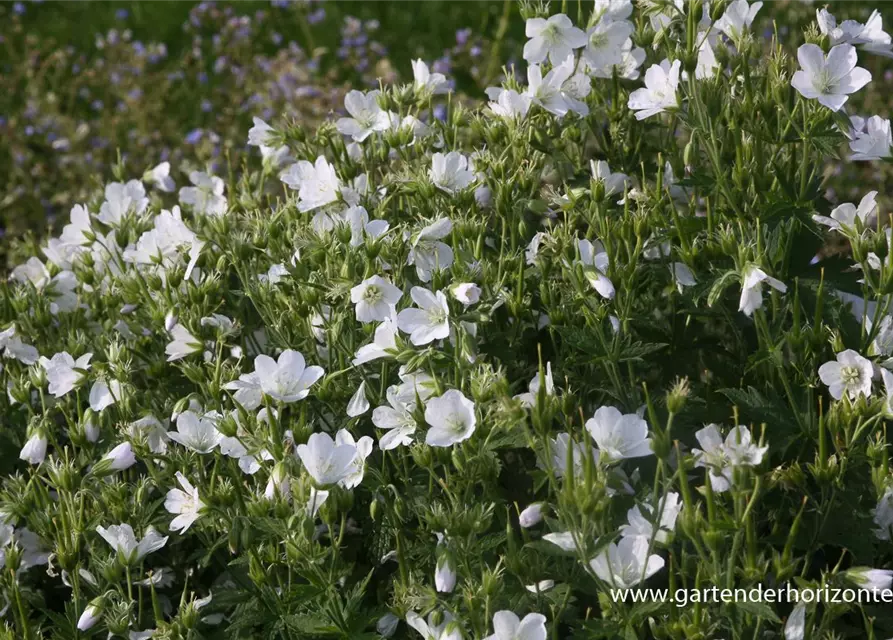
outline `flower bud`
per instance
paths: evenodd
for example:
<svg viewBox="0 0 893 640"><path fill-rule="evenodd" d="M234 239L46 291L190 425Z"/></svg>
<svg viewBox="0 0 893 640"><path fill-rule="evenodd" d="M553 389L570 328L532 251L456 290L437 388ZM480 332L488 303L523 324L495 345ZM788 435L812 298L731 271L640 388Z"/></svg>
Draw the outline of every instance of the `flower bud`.
<svg viewBox="0 0 893 640"><path fill-rule="evenodd" d="M525 508L519 515L519 523L521 527L526 528L532 527L542 521L545 504L540 502L541 503L534 503Z"/></svg>
<svg viewBox="0 0 893 640"><path fill-rule="evenodd" d="M96 598L89 603L79 618L77 625L78 630L82 631L86 631L93 627L99 620L102 614L102 607L103 603L102 598Z"/></svg>

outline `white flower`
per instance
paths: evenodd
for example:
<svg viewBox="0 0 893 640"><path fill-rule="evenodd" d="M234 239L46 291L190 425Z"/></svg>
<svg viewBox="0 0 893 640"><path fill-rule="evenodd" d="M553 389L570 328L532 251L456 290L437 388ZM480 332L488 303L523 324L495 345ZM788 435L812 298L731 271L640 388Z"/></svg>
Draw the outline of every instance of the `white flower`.
<svg viewBox="0 0 893 640"><path fill-rule="evenodd" d="M207 454L220 444L222 436L216 427L217 415L213 414L198 415L189 409L181 413L177 418L176 422L177 430L168 432L168 438L200 454Z"/></svg>
<svg viewBox="0 0 893 640"><path fill-rule="evenodd" d="M299 201L298 206L301 212L307 211L330 204L338 200L342 185L333 167L324 156L319 156L313 165L304 159L292 165L281 174L280 179L290 188L298 190Z"/></svg>
<svg viewBox="0 0 893 640"><path fill-rule="evenodd" d="M522 528L531 528L543 520L543 513L545 506L541 501L530 505L520 512L519 517L519 523Z"/></svg>
<svg viewBox="0 0 893 640"><path fill-rule="evenodd" d="M489 636L484 640L547 640L548 635L545 616L535 613L528 614L522 619L512 612L507 610L495 612L493 619L494 634Z"/></svg>
<svg viewBox="0 0 893 640"><path fill-rule="evenodd" d="M432 157L432 166L429 170L429 176L433 184L448 194L452 195L470 186L475 181L475 174L469 166L468 157L458 152L452 151L446 154L436 152Z"/></svg>
<svg viewBox="0 0 893 640"><path fill-rule="evenodd" d="M351 229L352 234L350 243L352 247L357 247L363 244L365 237L374 239L382 236L389 230L389 222L379 219L370 221L368 214L365 208L361 206L353 206L346 211L342 215L347 222Z"/></svg>
<svg viewBox="0 0 893 640"><path fill-rule="evenodd" d="M680 262L675 262L668 265L671 274L680 294L683 292L684 287L696 286L697 282L692 272L688 266Z"/></svg>
<svg viewBox="0 0 893 640"><path fill-rule="evenodd" d="M543 77L541 66L537 64L529 65L528 70L528 87L525 91L525 95L529 96L532 102L542 107L550 113L562 118L573 107L564 91L564 84L570 79L574 69L573 57L569 56L563 63L555 66Z"/></svg>
<svg viewBox="0 0 893 640"><path fill-rule="evenodd" d="M532 100L530 96L524 93L520 94L516 90L492 87L487 89L487 94L491 101L488 105L491 112L498 117L521 120L525 118L529 110Z"/></svg>
<svg viewBox="0 0 893 640"><path fill-rule="evenodd" d="M116 446L103 457L102 462L104 467L113 472L125 470L136 464L137 460L130 442L126 441Z"/></svg>
<svg viewBox="0 0 893 640"><path fill-rule="evenodd" d="M153 184L160 190L168 193L173 192L176 187L175 183L170 176L170 162L163 162L148 170L143 174L143 180L148 183Z"/></svg>
<svg viewBox="0 0 893 640"><path fill-rule="evenodd" d="M440 291L434 293L422 287L413 287L410 293L412 299L418 308L403 309L397 316L397 323L400 330L410 334L410 341L417 346L427 344L438 339L446 339L449 335L449 310L446 296Z"/></svg>
<svg viewBox="0 0 893 640"><path fill-rule="evenodd" d="M527 20L525 30L526 36L531 39L525 44L523 51L523 58L530 63L539 64L546 60L547 56L553 65L557 65L571 55L573 50L586 45L586 34L580 29L574 26L566 14L556 14L547 19L539 18L532 18Z"/></svg>
<svg viewBox="0 0 893 640"><path fill-rule="evenodd" d="M873 374L873 367L872 362L855 351L848 349L837 354L836 361L827 362L819 367L818 373L822 382L828 386L831 396L839 401L845 394L854 401L861 395L867 397L871 396L871 382Z"/></svg>
<svg viewBox="0 0 893 640"><path fill-rule="evenodd" d="M169 513L177 515L170 523L170 531L179 531L182 535L200 516L200 511L205 506L199 496L198 490L191 484L181 472L177 471L176 476L178 482L182 489L170 489L166 496L164 506Z"/></svg>
<svg viewBox="0 0 893 640"><path fill-rule="evenodd" d="M296 452L304 467L317 484L324 486L339 483L356 473L355 460L358 454L357 446L349 443L338 444L327 433L314 433L309 438L307 444L297 445Z"/></svg>
<svg viewBox="0 0 893 640"><path fill-rule="evenodd" d="M39 361L46 373L49 384L49 392L57 398L64 396L83 380L85 374L90 368L90 361L93 354L87 353L76 360L66 352L56 353L51 359L40 357Z"/></svg>
<svg viewBox="0 0 893 640"><path fill-rule="evenodd" d="M107 382L99 380L95 382L90 391L89 398L90 407L95 412L100 412L109 406L113 405L116 401L122 397L122 391L121 382L114 380Z"/></svg>
<svg viewBox="0 0 893 640"><path fill-rule="evenodd" d="M45 460L48 442L46 437L42 432L38 431L31 435L23 447L20 452L19 459L27 462L33 465L39 465Z"/></svg>
<svg viewBox="0 0 893 640"><path fill-rule="evenodd" d="M595 0L593 15L600 20L608 19L613 20L623 20L627 18L632 14L633 6L631 0Z"/></svg>
<svg viewBox="0 0 893 640"><path fill-rule="evenodd" d="M669 534L674 531L676 520L682 508L678 493L670 492L661 500L659 508L655 511L649 503L634 506L627 512L628 524L623 525L620 532L622 537L640 537L650 541L653 537L655 541L662 544L667 542ZM660 524L655 535L653 523L658 517L660 513Z"/></svg>
<svg viewBox="0 0 893 640"><path fill-rule="evenodd" d="M696 467L706 468L713 490L717 492L724 492L730 488L733 480L733 470L735 466L754 466L760 464L768 446L761 447L752 443L752 436L748 428L740 425L732 429L723 441L719 428L716 424L711 424L698 431L695 435L702 449L693 448L692 453L696 459Z"/></svg>
<svg viewBox="0 0 893 640"><path fill-rule="evenodd" d="M176 323L170 332L173 340L166 345L165 352L168 356L167 361L170 362L178 360L194 353L200 353L203 349L203 345L201 341L190 333L183 325Z"/></svg>
<svg viewBox="0 0 893 640"><path fill-rule="evenodd" d="M23 342L16 334L15 324L10 327L0 333L0 350L2 350L4 358L11 358L28 365L36 363L39 358L39 354L36 348Z"/></svg>
<svg viewBox="0 0 893 640"><path fill-rule="evenodd" d="M93 627L101 618L102 614L102 611L99 606L91 603L84 610L78 620L77 625L77 629L81 631L86 631Z"/></svg>
<svg viewBox="0 0 893 640"><path fill-rule="evenodd" d="M256 117L252 117L253 126L249 129L247 145L258 147L262 149L266 148L270 149L276 145L278 136L275 129L268 124L263 120Z"/></svg>
<svg viewBox="0 0 893 640"><path fill-rule="evenodd" d="M580 262L583 266L584 274L592 287L604 298L612 300L616 292L613 283L606 275L609 264L609 257L600 241L591 242L585 239L577 239L577 246L580 256Z"/></svg>
<svg viewBox="0 0 893 640"><path fill-rule="evenodd" d="M412 437L416 429L416 421L413 415L415 404L414 400L406 403L400 396L400 390L398 386L394 385L387 389L387 399L390 406L381 406L374 409L372 417L373 425L388 432L379 439L379 447L383 450L390 450L400 446L408 446L413 442Z"/></svg>
<svg viewBox="0 0 893 640"><path fill-rule="evenodd" d="M349 401L346 412L349 417L357 417L365 413L371 407L366 396L366 382L364 379L360 384L356 391Z"/></svg>
<svg viewBox="0 0 893 640"><path fill-rule="evenodd" d="M337 130L344 135L350 136L355 142L362 142L374 132L386 131L390 126L390 119L387 113L381 109L378 103L379 90L371 91L365 94L361 91L353 90L346 95L344 100L345 108L352 117L339 119L336 124Z"/></svg>
<svg viewBox="0 0 893 640"><path fill-rule="evenodd" d="M475 283L459 283L450 286L449 290L452 296L467 307L477 303L480 299L481 289Z"/></svg>
<svg viewBox="0 0 893 640"><path fill-rule="evenodd" d="M531 380L528 386L528 392L514 396L514 399L520 401L524 407L529 408L535 407L541 385L541 378L538 372ZM546 363L544 378L545 380L545 391L546 395L555 395L554 384L551 367L551 362Z"/></svg>
<svg viewBox="0 0 893 640"><path fill-rule="evenodd" d="M541 593L547 591L551 589L555 586L555 580L546 579L530 585L525 585L525 589L534 594Z"/></svg>
<svg viewBox="0 0 893 640"><path fill-rule="evenodd" d="M388 317L376 329L374 335L373 342L362 346L357 351L355 357L352 361L353 366L357 366L382 358L392 356L397 349L396 340L398 328L395 313Z"/></svg>
<svg viewBox="0 0 893 640"><path fill-rule="evenodd" d="M714 24L714 28L724 33L732 40L737 41L751 26L758 12L764 3L756 2L751 5L745 0L736 0L727 6L724 13L720 19Z"/></svg>
<svg viewBox="0 0 893 640"><path fill-rule="evenodd" d="M873 522L879 527L874 530L877 538L884 541L889 541L891 538L891 531L893 531L893 487L888 487L883 495L878 502L877 506L873 511Z"/></svg>
<svg viewBox="0 0 893 640"><path fill-rule="evenodd" d="M851 203L844 203L833 209L829 217L814 215L812 220L839 231L843 228L856 229L856 220L858 219L863 227L868 226L872 217L877 216L878 206L876 199L877 191L871 191L864 196L857 207Z"/></svg>
<svg viewBox="0 0 893 640"><path fill-rule="evenodd" d="M893 581L893 570L887 570L859 567L848 569L845 573L846 577L857 585L862 589L866 589L870 591L880 591L889 590Z"/></svg>
<svg viewBox="0 0 893 640"><path fill-rule="evenodd" d="M119 226L125 215L131 213L138 215L142 214L148 206L149 200L146 196L145 188L139 180L131 180L126 183L110 183L105 188L105 200L101 206L97 219L104 224L114 227Z"/></svg>
<svg viewBox="0 0 893 640"><path fill-rule="evenodd" d="M893 56L893 47L891 47L891 36L883 30L882 17L878 11L874 10L864 25L854 20L846 20L838 26L836 18L825 9L818 9L816 13L816 19L821 33L828 36L832 45L847 44L862 46L863 50L889 57Z"/></svg>
<svg viewBox="0 0 893 640"><path fill-rule="evenodd" d="M602 160L590 160L590 167L593 181L602 184L605 192L605 196L610 196L616 194L623 194L631 179L627 175L620 172L611 172L608 163Z"/></svg>
<svg viewBox="0 0 893 640"><path fill-rule="evenodd" d="M678 87L681 64L678 60L671 63L666 59L658 65L652 65L645 73L645 87L636 90L629 95L628 107L635 111L635 117L639 120L661 113L668 109L678 108L678 99L676 93Z"/></svg>
<svg viewBox="0 0 893 640"><path fill-rule="evenodd" d="M554 438L550 438L551 465L554 472L557 477L565 477L568 473L568 449L571 448L571 455L574 475L577 477L583 468L584 461L587 454L584 445L578 442L572 442L570 435L567 433L562 433ZM598 452L593 449L592 452L597 460ZM541 464L538 466L545 466Z"/></svg>
<svg viewBox="0 0 893 640"><path fill-rule="evenodd" d="M350 292L351 301L356 305L355 310L356 319L360 322L365 323L376 321L383 321L389 317L393 308L397 305L402 296L402 291L385 278L377 275L362 281L359 285L352 288Z"/></svg>
<svg viewBox="0 0 893 640"><path fill-rule="evenodd" d="M354 447L356 454L353 459L352 470L348 473L339 481L339 485L346 489L351 489L361 484L364 476L365 466L365 461L371 453L373 448L373 441L371 437L367 436L363 436L356 441L349 431L341 429L336 433L335 442L336 445L348 445Z"/></svg>
<svg viewBox="0 0 893 640"><path fill-rule="evenodd" d="M446 83L447 81L444 75L440 73L430 73L429 68L425 62L420 59L412 60L412 66L414 81L413 85L416 91L421 92L430 92L434 94L442 93L447 90Z"/></svg>
<svg viewBox="0 0 893 640"><path fill-rule="evenodd" d="M435 570L435 587L437 592L442 593L451 593L454 589L457 581L457 577L455 564L449 552L441 552L437 560Z"/></svg>
<svg viewBox="0 0 893 640"><path fill-rule="evenodd" d="M857 54L853 45L845 44L834 46L826 58L821 48L814 44L804 44L798 48L798 58L801 68L792 77L792 86L807 99L817 99L823 105L837 112L847 101L849 95L864 87L871 79L871 74L865 69L857 66Z"/></svg>
<svg viewBox="0 0 893 640"><path fill-rule="evenodd" d="M589 563L591 568L600 579L610 584L614 587L623 589L633 587L658 572L664 565L664 559L655 554L648 555L649 541L639 537L622 538L619 543L610 543L608 547Z"/></svg>
<svg viewBox="0 0 893 640"><path fill-rule="evenodd" d="M739 311L744 312L746 316L751 316L755 310L761 308L763 300L762 293L762 285L764 282L773 288L782 293L786 292L787 288L785 284L778 280L769 276L761 269L754 265L750 264L745 267L745 271L739 303Z"/></svg>
<svg viewBox="0 0 893 640"><path fill-rule="evenodd" d="M142 540L137 541L136 537L132 528L129 524L112 525L107 529L101 526L97 526L96 530L100 535L116 552L120 560L127 565L134 565L147 555L164 547L169 537L162 536L152 527L148 528Z"/></svg>
<svg viewBox="0 0 893 640"><path fill-rule="evenodd" d="M263 391L261 387L258 375L255 371L247 374L242 374L239 378L224 385L224 388L235 392L233 396L236 401L240 404L248 411L252 411L258 408L262 403L262 399Z"/></svg>
<svg viewBox="0 0 893 640"><path fill-rule="evenodd" d="M303 355L299 352L289 349L282 352L277 361L266 355L260 355L255 358L255 368L262 391L273 399L282 402L289 403L299 401L307 397L310 387L324 375L324 370L318 366L306 367Z"/></svg>
<svg viewBox="0 0 893 640"><path fill-rule="evenodd" d="M587 31L587 44L581 55L582 59L590 68L590 72L610 73L613 67L622 63L624 51L623 46L633 33L633 25L625 20L614 21L602 19Z"/></svg>
<svg viewBox="0 0 893 640"><path fill-rule="evenodd" d="M864 132L861 127L852 134L849 148L854 152L849 159L855 161L868 161L890 157L893 144L893 135L891 135L891 128L890 121L875 115L865 121Z"/></svg>
<svg viewBox="0 0 893 640"><path fill-rule="evenodd" d="M800 602L794 608L787 620L784 627L784 640L804 640L805 636L805 629L806 603Z"/></svg>
<svg viewBox="0 0 893 640"><path fill-rule="evenodd" d="M429 400L425 409L425 419L430 428L426 435L426 444L438 447L448 447L468 439L473 433L476 426L475 405L460 390L452 389L445 392L442 396Z"/></svg>
<svg viewBox="0 0 893 640"><path fill-rule="evenodd" d="M585 427L594 440L601 454L610 461L618 461L623 459L647 456L652 455L651 441L648 437L648 424L636 414L622 414L616 407L604 406L595 411L594 417L586 421Z"/></svg>
<svg viewBox="0 0 893 640"><path fill-rule="evenodd" d="M397 616L392 613L388 612L377 621L376 628L377 632L382 636L389 639L395 633L400 620Z"/></svg>
<svg viewBox="0 0 893 640"><path fill-rule="evenodd" d="M179 199L181 204L191 205L194 211L201 214L213 216L221 216L225 214L227 209L227 200L223 193L226 185L221 178L197 171L192 171L188 177L194 186L181 188L179 192Z"/></svg>
<svg viewBox="0 0 893 640"><path fill-rule="evenodd" d="M452 231L452 222L447 218L439 218L421 230L412 246L408 258L407 264L414 265L419 279L423 282L429 282L435 270L447 270L453 263L454 255L450 246L440 240L449 236Z"/></svg>
<svg viewBox="0 0 893 640"><path fill-rule="evenodd" d="M406 614L406 621L408 625L417 631L422 635L423 640L462 640L462 634L461 629L454 621L453 617L448 612L444 612L441 616L441 624L435 625L433 621L434 613L429 614L427 622L415 612L411 611Z"/></svg>

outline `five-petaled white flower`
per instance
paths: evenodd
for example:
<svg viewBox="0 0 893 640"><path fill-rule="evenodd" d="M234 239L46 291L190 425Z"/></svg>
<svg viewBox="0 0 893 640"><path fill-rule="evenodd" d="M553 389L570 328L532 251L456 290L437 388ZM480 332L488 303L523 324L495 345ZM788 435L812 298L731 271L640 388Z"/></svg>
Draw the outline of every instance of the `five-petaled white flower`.
<svg viewBox="0 0 893 640"><path fill-rule="evenodd" d="M379 447L383 450L390 450L400 446L406 446L411 445L417 424L413 414L416 405L414 398L410 401L405 401L401 397L400 390L397 385L393 385L387 389L386 395L389 406L379 406L373 410L372 419L374 426L387 431L379 440Z"/></svg>
<svg viewBox="0 0 893 640"><path fill-rule="evenodd" d="M553 65L559 64L572 54L572 50L580 48L586 45L587 40L585 32L575 26L566 14L556 14L547 19L541 18L531 18L527 20L525 30L526 36L531 39L525 44L523 51L523 59L532 64L538 64L543 62L548 58Z"/></svg>
<svg viewBox="0 0 893 640"><path fill-rule="evenodd" d="M893 135L891 129L890 121L876 115L869 118L851 131L849 147L853 153L849 159L855 161L870 161L890 157L893 146Z"/></svg>
<svg viewBox="0 0 893 640"><path fill-rule="evenodd" d="M379 90L371 91L365 94L361 91L353 90L346 95L344 100L345 108L352 117L339 119L336 124L337 130L344 135L350 136L355 142L361 142L376 132L386 131L390 126L390 119L387 113L378 104Z"/></svg>
<svg viewBox="0 0 893 640"><path fill-rule="evenodd" d="M410 334L410 341L416 346L425 345L435 340L449 338L449 309L447 299L442 291L432 292L422 287L413 287L410 294L417 307L401 310L397 316L397 324L401 331Z"/></svg>
<svg viewBox="0 0 893 640"><path fill-rule="evenodd" d="M617 194L623 194L627 186L630 182L630 178L626 174L619 172L612 172L608 163L602 160L590 160L590 168L593 181L602 185L604 189L605 196L609 196Z"/></svg>
<svg viewBox="0 0 893 640"><path fill-rule="evenodd" d="M584 274L590 284L603 298L612 299L616 293L613 283L606 275L609 264L609 257L600 241L591 242L585 239L577 239L577 245Z"/></svg>
<svg viewBox="0 0 893 640"><path fill-rule="evenodd" d="M342 186L333 166L324 156L319 156L313 165L307 160L302 160L285 169L280 175L281 181L291 188L297 190L299 199L298 207L300 211L307 211L336 202L339 198Z"/></svg>
<svg viewBox="0 0 893 640"><path fill-rule="evenodd" d="M637 585L644 579L649 578L663 568L665 564L663 558L655 554L648 555L650 541L640 537L627 537L621 539L619 543L610 543L606 549L590 562L593 572L602 580L616 588L626 589Z"/></svg>
<svg viewBox="0 0 893 640"><path fill-rule="evenodd" d="M650 541L652 537L657 543L666 543L670 533L674 532L676 520L683 507L678 493L670 492L660 500L660 505L656 511L649 502L633 506L627 513L628 523L622 526L620 532L622 537L640 537ZM660 522L657 533L654 532L654 522L660 517Z"/></svg>
<svg viewBox="0 0 893 640"><path fill-rule="evenodd" d="M169 193L173 192L176 186L174 181L170 176L170 162L163 162L146 171L143 176L143 180L148 183L153 184L161 191Z"/></svg>
<svg viewBox="0 0 893 640"><path fill-rule="evenodd" d="M176 361L194 353L200 353L203 349L203 345L200 339L194 336L187 328L177 322L170 331L173 340L166 345L165 352L168 356L168 362Z"/></svg>
<svg viewBox="0 0 893 640"><path fill-rule="evenodd" d="M497 87L489 87L486 92L491 101L488 105L489 109L495 115L507 119L514 119L521 120L525 118L529 110L532 99L527 93L520 93L511 89L504 89Z"/></svg>
<svg viewBox="0 0 893 640"><path fill-rule="evenodd" d="M679 106L676 92L678 87L681 67L681 62L677 60L671 63L666 59L658 65L653 65L645 72L645 87L638 89L630 94L628 100L628 107L634 111L636 119L641 120Z"/></svg>
<svg viewBox="0 0 893 640"><path fill-rule="evenodd" d="M434 272L438 270L446 270L451 266L454 260L454 254L452 248L442 240L452 233L452 221L447 218L441 218L423 228L414 241L408 257L407 264L414 265L419 279L423 282L429 282Z"/></svg>
<svg viewBox="0 0 893 640"><path fill-rule="evenodd" d="M356 305L355 310L356 319L360 322L365 323L376 321L383 321L389 317L402 296L402 291L388 280L380 276L376 275L363 281L358 285L352 288L350 292L351 301Z"/></svg>
<svg viewBox="0 0 893 640"><path fill-rule="evenodd" d="M352 362L353 366L357 366L374 360L391 356L397 351L396 338L398 330L396 317L396 313L392 311L391 315L387 318L376 328L372 342L362 346L358 349Z"/></svg>
<svg viewBox="0 0 893 640"><path fill-rule="evenodd" d="M68 393L83 380L86 373L90 368L90 361L93 354L89 352L75 360L67 351L54 354L51 359L40 357L39 361L46 373L46 377L49 382L49 392L58 399Z"/></svg>
<svg viewBox="0 0 893 640"><path fill-rule="evenodd" d="M221 178L202 172L194 171L188 176L194 186L181 188L179 194L180 203L192 206L193 210L201 214L213 216L223 216L227 210L227 200L224 195L225 183Z"/></svg>
<svg viewBox="0 0 893 640"><path fill-rule="evenodd" d="M586 47L582 50L582 59L590 69L590 72L601 74L610 73L613 67L622 63L624 53L623 46L633 33L633 25L625 20L614 21L608 20L601 20L588 30Z"/></svg>
<svg viewBox="0 0 893 640"><path fill-rule="evenodd" d="M427 64L421 59L412 60L412 66L414 81L413 85L416 91L424 93L429 92L435 94L442 93L447 90L447 79L442 73L431 73Z"/></svg>
<svg viewBox="0 0 893 640"><path fill-rule="evenodd" d="M857 207L851 203L843 203L832 210L830 217L814 215L812 220L838 231L844 229L857 231L856 220L864 227L870 223L872 217L877 215L878 207L876 199L878 191L870 191L861 200Z"/></svg>
<svg viewBox="0 0 893 640"><path fill-rule="evenodd" d="M220 416L215 411L201 416L190 410L182 412L177 418L176 423L177 430L168 432L168 437L172 440L191 450L201 454L208 454L221 443L222 435L217 428L217 422Z"/></svg>
<svg viewBox="0 0 893 640"><path fill-rule="evenodd" d="M96 530L100 535L116 552L120 561L127 565L135 565L147 555L164 547L168 539L167 535L162 537L152 526L147 529L144 537L138 541L132 528L128 523L113 525L107 528L98 525Z"/></svg>
<svg viewBox="0 0 893 640"><path fill-rule="evenodd" d="M861 89L871 80L871 73L863 68L856 66L858 57L855 48L847 43L832 47L826 58L821 48L814 44L802 44L798 50L798 58L801 67L792 78L792 86L807 99L817 99L819 103L837 112L847 101L849 95Z"/></svg>
<svg viewBox="0 0 893 640"><path fill-rule="evenodd" d="M724 13L721 17L714 25L715 29L724 33L731 39L735 41L739 40L744 33L749 29L763 4L762 2L756 2L749 5L747 0L736 0L727 6Z"/></svg>
<svg viewBox="0 0 893 640"><path fill-rule="evenodd" d="M594 417L586 421L585 427L592 437L603 457L610 461L617 461L628 458L648 456L652 454L651 441L648 437L648 427L647 422L636 414L622 414L616 407L604 406L595 411Z"/></svg>
<svg viewBox="0 0 893 640"><path fill-rule="evenodd" d="M822 382L828 386L832 397L839 400L845 395L854 400L860 395L867 397L871 395L873 368L872 362L854 350L848 349L837 354L836 361L827 362L819 367L818 373Z"/></svg>
<svg viewBox="0 0 893 640"><path fill-rule="evenodd" d="M204 505L197 490L182 473L178 471L176 477L181 489L174 488L168 491L164 505L166 510L172 514L177 514L170 524L171 531L179 531L182 535L200 516L200 512Z"/></svg>
<svg viewBox="0 0 893 640"><path fill-rule="evenodd" d="M97 219L108 226L117 227L128 213L139 215L145 211L149 203L143 184L138 180L131 180L126 183L111 183L106 186L104 191L105 199L101 206Z"/></svg>
<svg viewBox="0 0 893 640"><path fill-rule="evenodd" d="M762 293L762 287L763 283L767 284L781 293L787 292L787 286L780 281L767 275L763 270L756 266L751 264L746 267L742 284L742 288L739 303L739 311L742 311L746 316L751 316L755 310L761 308L763 300Z"/></svg>
<svg viewBox="0 0 893 640"><path fill-rule="evenodd" d="M318 366L307 367L303 355L297 351L287 349L280 354L278 361L266 355L260 355L255 358L255 370L262 391L271 398L278 401L288 403L299 401L307 397L310 387L324 375L324 370Z"/></svg>
<svg viewBox="0 0 893 640"><path fill-rule="evenodd" d="M466 156L456 151L452 151L446 154L436 152L432 157L432 165L429 171L429 176L433 184L445 192L451 195L468 187L475 181L475 175Z"/></svg>
<svg viewBox="0 0 893 640"><path fill-rule="evenodd" d="M406 621L408 625L420 633L424 640L462 640L463 635L460 627L455 621L452 615L445 611L440 617L440 624L434 624L435 617L433 611L428 617L427 621L411 610L406 616Z"/></svg>
<svg viewBox="0 0 893 640"><path fill-rule="evenodd" d="M512 612L507 610L495 612L493 619L494 634L489 636L484 640L547 640L548 634L546 627L546 617L538 613L529 613L522 619Z"/></svg>
<svg viewBox="0 0 893 640"><path fill-rule="evenodd" d="M426 435L426 444L437 447L447 447L470 438L476 427L475 403L464 396L460 390L450 389L441 396L428 401L425 410L425 419L430 428Z"/></svg>
<svg viewBox="0 0 893 640"><path fill-rule="evenodd" d="M329 435L325 433L313 433L309 438L306 444L297 445L296 453L308 473L318 485L325 486L340 483L346 479L355 475L357 471L355 463L358 453L357 446L346 442L338 443Z"/></svg>
<svg viewBox="0 0 893 640"><path fill-rule="evenodd" d="M755 466L761 463L769 446L760 446L753 443L751 432L747 427L739 425L731 430L723 441L718 425L711 424L696 432L695 436L702 449L691 449L696 461L696 467L707 468L712 489L717 492L724 492L732 486L734 468L742 466Z"/></svg>

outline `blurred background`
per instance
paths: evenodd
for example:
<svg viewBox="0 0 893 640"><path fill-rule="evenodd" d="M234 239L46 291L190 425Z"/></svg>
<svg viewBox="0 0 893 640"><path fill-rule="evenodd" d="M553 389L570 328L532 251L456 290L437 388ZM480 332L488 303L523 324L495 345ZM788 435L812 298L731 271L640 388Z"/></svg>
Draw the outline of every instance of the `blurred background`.
<svg viewBox="0 0 893 640"><path fill-rule="evenodd" d="M505 0L343 2L307 0L252 2L4 2L0 3L0 268L14 259L16 245L34 241L65 220L72 205L84 201L113 176L112 168L121 161L129 179L166 160L181 181L183 169L204 167L222 176L242 166L252 115L274 122L292 119L311 127L333 112L341 112L345 91L412 80L411 60L421 58L451 80L456 100L475 101L484 98L483 88L503 80L503 65L523 72L524 25L517 2ZM768 40L776 32L793 53L820 3L785 0L765 3L754 29ZM851 102L850 112L889 115L889 93L893 83L891 61L873 56L862 56L877 80ZM893 3L836 2L829 5L838 18L865 19L873 8L893 10ZM564 9L575 19L579 10L588 15L593 0L566 2ZM869 172L883 195L886 176L875 165L858 169Z"/></svg>

